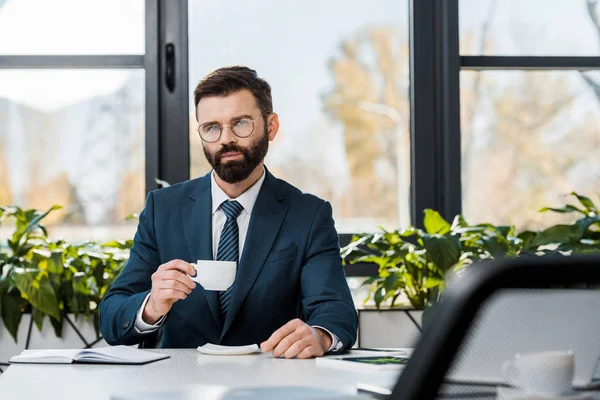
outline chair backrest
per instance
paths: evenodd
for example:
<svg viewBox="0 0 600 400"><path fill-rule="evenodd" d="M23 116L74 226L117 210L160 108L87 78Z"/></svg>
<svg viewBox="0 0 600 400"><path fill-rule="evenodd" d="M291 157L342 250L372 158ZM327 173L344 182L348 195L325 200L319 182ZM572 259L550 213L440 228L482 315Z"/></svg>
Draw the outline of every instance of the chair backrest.
<svg viewBox="0 0 600 400"><path fill-rule="evenodd" d="M551 288L596 285L600 285L600 256L542 256L488 261L469 267L459 278L451 279L440 301L430 315L431 320L424 332L410 360L399 377L390 398L415 400L432 399L437 397L445 378L457 355L482 304L489 298L503 289L546 289Z"/></svg>

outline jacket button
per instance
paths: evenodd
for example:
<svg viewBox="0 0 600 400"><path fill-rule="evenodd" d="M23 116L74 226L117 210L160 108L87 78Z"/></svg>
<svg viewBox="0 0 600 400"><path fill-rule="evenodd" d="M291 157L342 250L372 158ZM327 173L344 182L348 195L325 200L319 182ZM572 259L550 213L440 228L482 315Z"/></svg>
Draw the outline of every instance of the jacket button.
<svg viewBox="0 0 600 400"><path fill-rule="evenodd" d="M126 330L130 325L130 320L128 320L124 322L122 326L123 330Z"/></svg>

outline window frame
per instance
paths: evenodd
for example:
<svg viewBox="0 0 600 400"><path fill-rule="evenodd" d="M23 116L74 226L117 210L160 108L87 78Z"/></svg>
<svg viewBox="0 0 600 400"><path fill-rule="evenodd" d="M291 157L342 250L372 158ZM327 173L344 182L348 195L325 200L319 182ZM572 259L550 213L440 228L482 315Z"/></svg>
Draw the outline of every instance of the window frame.
<svg viewBox="0 0 600 400"><path fill-rule="evenodd" d="M433 208L449 219L462 212L461 172L460 85L460 72L464 70L478 71L495 70L600 70L600 56L461 56L459 46L459 0L409 0L410 86L410 114L411 160L410 215L412 225L423 228L422 218L424 209ZM0 55L0 69L15 68L80 68L136 68L145 70L145 171L146 193L158 188L157 178L174 184L189 179L190 155L188 114L191 103L188 87L188 0L145 0L145 54L139 55ZM372 276L377 274L377 267L371 263L346 266L346 276ZM167 62L167 48L171 44L175 50L172 65ZM350 242L353 234L340 234L340 244L344 246ZM167 85L167 73L174 77L174 86Z"/></svg>
<svg viewBox="0 0 600 400"><path fill-rule="evenodd" d="M460 66L457 78L460 82L460 72L465 71L474 71L478 72L487 71L600 71L600 56L545 56L541 55L535 56L530 56L492 55L475 55L461 56L459 50ZM454 8L456 6L456 16L460 12L459 7L459 0L452 0ZM462 154L459 147L459 152L457 158L457 162L460 166ZM462 186L454 186L461 188L457 194L462 200ZM457 140L461 139L459 128ZM460 118L460 107L457 114Z"/></svg>

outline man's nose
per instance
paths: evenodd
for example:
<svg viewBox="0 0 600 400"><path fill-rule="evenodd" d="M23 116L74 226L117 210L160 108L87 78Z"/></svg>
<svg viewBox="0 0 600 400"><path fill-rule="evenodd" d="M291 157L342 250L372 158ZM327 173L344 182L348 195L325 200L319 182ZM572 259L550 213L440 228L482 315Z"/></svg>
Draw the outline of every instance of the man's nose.
<svg viewBox="0 0 600 400"><path fill-rule="evenodd" d="M235 143L237 142L237 138L236 136L229 125L225 125L222 127L222 131L220 139L221 144L226 145L226 144Z"/></svg>

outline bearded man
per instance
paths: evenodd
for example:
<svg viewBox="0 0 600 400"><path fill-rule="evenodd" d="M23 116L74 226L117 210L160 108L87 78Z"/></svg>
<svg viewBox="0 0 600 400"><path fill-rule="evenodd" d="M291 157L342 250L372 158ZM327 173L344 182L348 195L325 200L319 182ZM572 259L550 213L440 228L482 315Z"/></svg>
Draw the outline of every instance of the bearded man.
<svg viewBox="0 0 600 400"><path fill-rule="evenodd" d="M273 176L263 164L270 143L275 139L279 128L279 117L273 110L270 85L251 69L241 66L219 68L201 80L193 93L200 140L206 157L213 169L205 176L150 192L140 218L129 260L100 305L100 329L108 344L133 345L154 337L160 347L193 348L209 343L229 346L256 344L275 357L310 358L351 348L356 340L358 320L341 261L338 235L335 228L330 204ZM229 289L222 291L209 290L194 282L196 260L232 261L237 263L235 281Z"/></svg>

